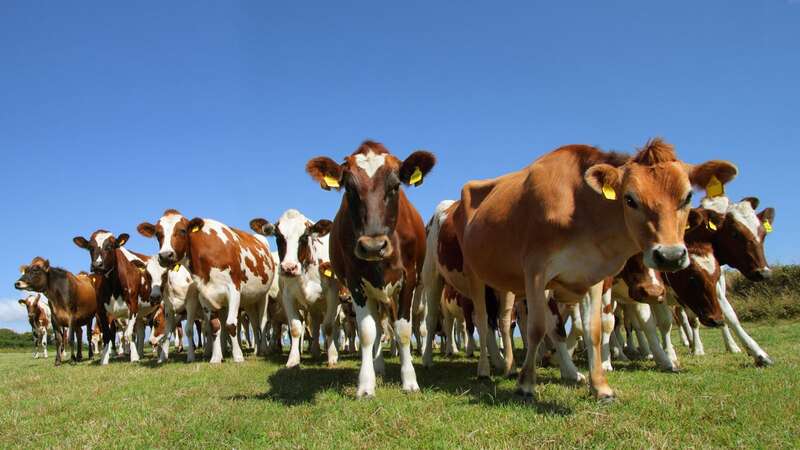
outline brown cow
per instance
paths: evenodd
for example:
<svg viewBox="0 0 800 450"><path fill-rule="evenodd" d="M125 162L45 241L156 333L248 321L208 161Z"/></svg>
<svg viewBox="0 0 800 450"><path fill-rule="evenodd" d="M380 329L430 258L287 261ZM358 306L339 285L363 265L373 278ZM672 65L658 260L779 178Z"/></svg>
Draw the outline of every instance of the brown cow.
<svg viewBox="0 0 800 450"><path fill-rule="evenodd" d="M535 381L536 352L548 328L546 288L555 289L557 300L568 303L582 303L587 342L591 389L599 399L612 399L615 395L607 382L601 365L600 328L603 278L619 273L627 258L643 251L646 265L657 270L672 271L685 268L689 263L689 255L682 239L690 206L692 185L701 186L725 184L737 174L736 166L724 161L712 161L693 167L678 160L672 146L659 139L652 139L632 159L584 145L569 145L546 154L524 169L490 180L468 182L462 190L461 201L453 213L459 243L463 251L464 268L470 282L470 293L477 311L479 334L486 337L484 294L486 285L525 296L529 310L527 355L518 379L517 392L532 399ZM479 375L488 375L489 367L482 338Z"/></svg>
<svg viewBox="0 0 800 450"><path fill-rule="evenodd" d="M57 345L57 351L55 361L56 366L61 364L64 344L62 334L57 331L64 327L68 327L71 350L71 361L82 361L82 326L87 326L87 338L90 334L92 321L97 309L97 299L94 281L89 275L82 273L76 276L70 272L58 267L51 267L49 260L36 256L29 265L23 265L20 269L22 274L15 284L15 288L21 290L28 290L43 293L47 296L52 313L53 328ZM75 346L75 337L77 337L77 357ZM93 354L90 346L89 352L90 358Z"/></svg>
<svg viewBox="0 0 800 450"><path fill-rule="evenodd" d="M255 325L255 338L261 354L264 350L262 339L266 325L262 320L267 310L267 296L276 275L275 265L266 240L211 219L196 218L189 220L176 210L168 209L156 224L142 223L137 228L140 233L149 237L155 236L159 243L158 263L164 268L174 268L178 265L186 267L191 273L193 282L197 289L199 303L212 314L211 322L213 345L210 363L222 363L222 352L219 313L225 314L225 328L231 337L236 336L240 307L245 310ZM244 362L244 357L237 339L232 339L232 354L234 362Z"/></svg>
<svg viewBox="0 0 800 450"><path fill-rule="evenodd" d="M47 345L47 335L50 334L51 315L49 306L45 302L41 301L41 293L34 295L30 295L25 298L18 301L26 310L34 340L34 353L33 358L38 360L41 349L44 358L48 358Z"/></svg>
<svg viewBox="0 0 800 450"><path fill-rule="evenodd" d="M96 230L88 240L80 236L73 238L73 242L79 247L88 251L91 259L91 270L97 277L99 307L103 316L107 315L116 319L128 319L128 325L124 335L130 342L130 362L138 361L144 346L144 319L158 307L157 300L150 297L151 275L146 271L147 256L129 251L124 246L130 235L123 233L116 237L110 232L103 230ZM111 343L114 338L112 321L102 321L104 347L100 365L105 365L109 362Z"/></svg>
<svg viewBox="0 0 800 450"><path fill-rule="evenodd" d="M436 162L432 153L418 150L402 161L394 156L379 142L366 141L340 164L327 157L316 157L307 163L306 170L325 190L345 188L345 192L330 233L330 247L331 262L336 276L345 282L353 297L358 322L362 359L357 397L373 396L375 392L375 369L383 373L383 359L380 345L382 332L380 328L381 316L390 318L400 346L402 388L406 391L419 391L411 358L410 345L412 325L412 304L414 291L425 254L425 229L421 217L406 196L400 185L419 185Z"/></svg>

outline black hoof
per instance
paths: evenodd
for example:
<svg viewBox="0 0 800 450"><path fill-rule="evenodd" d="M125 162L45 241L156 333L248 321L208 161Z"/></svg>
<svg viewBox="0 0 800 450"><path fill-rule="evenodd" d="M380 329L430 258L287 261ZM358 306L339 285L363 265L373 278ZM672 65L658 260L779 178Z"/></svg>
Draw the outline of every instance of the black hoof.
<svg viewBox="0 0 800 450"><path fill-rule="evenodd" d="M616 396L614 395L605 395L598 397L598 403L603 404L611 404L616 402Z"/></svg>
<svg viewBox="0 0 800 450"><path fill-rule="evenodd" d="M515 396L519 398L522 401L528 403L533 402L535 397L533 393L531 392L526 392L518 388L515 391Z"/></svg>
<svg viewBox="0 0 800 450"><path fill-rule="evenodd" d="M491 381L491 377L489 376L479 376L478 375L477 380L482 381Z"/></svg>
<svg viewBox="0 0 800 450"><path fill-rule="evenodd" d="M756 366L761 367L768 367L773 365L774 364L772 360L769 357L765 356L758 356L756 359Z"/></svg>

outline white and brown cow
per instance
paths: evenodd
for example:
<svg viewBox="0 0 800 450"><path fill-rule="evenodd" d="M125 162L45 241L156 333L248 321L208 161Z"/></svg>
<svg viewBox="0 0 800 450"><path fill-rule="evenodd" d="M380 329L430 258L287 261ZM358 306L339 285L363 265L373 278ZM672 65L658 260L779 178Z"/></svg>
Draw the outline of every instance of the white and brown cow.
<svg viewBox="0 0 800 450"><path fill-rule="evenodd" d="M478 375L489 375L483 336L487 335L484 300L486 286L524 296L528 306L528 346L525 361L518 377L517 392L531 398L534 392L536 356L541 341L550 328L546 290L552 287L559 302L581 303L587 344L591 389L599 399L611 399L615 395L606 380L601 361L601 316L603 279L619 272L627 259L639 252L644 252L644 261L648 267L664 271L680 270L689 264L688 252L683 242L683 235L690 206L692 186L707 186L709 182L723 184L736 176L737 168L726 161L711 161L694 167L678 160L672 146L659 139L653 139L632 157L624 157L583 145L571 145L554 150L523 169L494 179L468 182L462 190L461 200L452 213L458 241L463 252L464 271L469 279L470 295L475 306L482 352Z"/></svg>
<svg viewBox="0 0 800 450"><path fill-rule="evenodd" d="M383 372L383 358L380 346L382 318L388 317L400 346L402 388L406 391L419 391L411 356L412 304L415 290L425 254L425 227L419 214L406 197L401 185L419 185L435 163L435 157L430 152L416 151L403 161L392 155L381 143L366 141L340 164L327 157L316 157L306 164L306 171L326 190L344 188L345 192L330 233L331 263L336 276L345 282L353 297L359 330L362 357L357 397L373 396L375 392L375 371Z"/></svg>
<svg viewBox="0 0 800 450"><path fill-rule="evenodd" d="M145 332L145 318L156 310L159 303L150 296L152 278L146 268L150 257L129 251L124 245L130 236L124 232L117 237L105 230L101 229L94 232L88 240L80 236L73 238L73 242L79 247L88 251L91 259L91 270L97 276L98 290L98 306L104 310L101 315L107 314L117 320L126 318L127 324L124 335L130 344L130 362L139 361L144 350ZM100 364L105 365L109 362L111 342L114 338L113 328L108 321L102 321L104 347Z"/></svg>
<svg viewBox="0 0 800 450"><path fill-rule="evenodd" d="M33 336L34 344L34 351L33 358L38 359L41 351L44 358L48 358L47 343L47 337L50 333L51 317L50 308L45 302L41 300L41 293L33 295L29 295L25 298L18 301L24 308L25 306Z"/></svg>
<svg viewBox="0 0 800 450"><path fill-rule="evenodd" d="M274 225L263 218L251 219L250 226L253 231L265 236L275 236L280 262L281 301L289 323L291 345L286 367L291 368L300 365L300 338L303 330L300 310L307 312L311 334L311 355L315 358L320 358L320 329L323 330L326 344L327 364L332 367L336 365L338 358L336 346L336 318L339 306L339 282L334 278L330 268L322 269L322 265L330 262L329 241L329 233L332 225L331 221L323 219L313 222L297 210L291 208L283 213Z"/></svg>
<svg viewBox="0 0 800 450"><path fill-rule="evenodd" d="M266 240L211 219L196 218L189 220L174 209L168 209L156 225L146 223L139 226L139 231L146 235L155 235L159 242L158 262L164 267L173 269L178 265L186 267L190 272L197 291L200 304L211 313L211 324L213 340L211 363L221 363L222 353L220 313L224 315L225 327L230 337L236 336L240 307L247 312L253 323L258 324L256 340L261 346L268 295L275 273L275 266ZM233 362L243 362L244 358L237 339L231 339L231 346Z"/></svg>

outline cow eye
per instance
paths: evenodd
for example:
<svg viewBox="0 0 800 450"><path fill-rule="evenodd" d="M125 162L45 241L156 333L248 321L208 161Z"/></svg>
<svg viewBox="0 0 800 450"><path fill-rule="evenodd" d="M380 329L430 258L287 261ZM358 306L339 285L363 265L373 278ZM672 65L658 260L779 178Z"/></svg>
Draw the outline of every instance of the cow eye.
<svg viewBox="0 0 800 450"><path fill-rule="evenodd" d="M680 206L679 209L682 209L687 207L690 206L692 198L692 192L689 192L688 194L683 201Z"/></svg>
<svg viewBox="0 0 800 450"><path fill-rule="evenodd" d="M181 229L180 228L179 233L181 236L185 236L187 233L186 229Z"/></svg>
<svg viewBox="0 0 800 450"><path fill-rule="evenodd" d="M625 204L632 209L638 209L638 205L636 201L631 194L626 194L624 197Z"/></svg>

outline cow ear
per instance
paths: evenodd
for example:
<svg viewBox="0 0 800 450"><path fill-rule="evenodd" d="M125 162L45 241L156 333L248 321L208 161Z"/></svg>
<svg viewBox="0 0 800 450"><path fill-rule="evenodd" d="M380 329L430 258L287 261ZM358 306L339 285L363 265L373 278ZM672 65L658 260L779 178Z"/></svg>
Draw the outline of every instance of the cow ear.
<svg viewBox="0 0 800 450"><path fill-rule="evenodd" d="M27 270L29 266L22 264L24 265L20 265L19 269L21 274L24 274Z"/></svg>
<svg viewBox="0 0 800 450"><path fill-rule="evenodd" d="M332 221L325 219L321 219L312 225L310 228L311 233L319 237L323 237L329 233L332 227Z"/></svg>
<svg viewBox="0 0 800 450"><path fill-rule="evenodd" d="M432 153L420 150L414 152L405 159L402 163L399 170L399 177L402 182L407 185L417 186L421 185L425 177L430 171L436 163L436 158Z"/></svg>
<svg viewBox="0 0 800 450"><path fill-rule="evenodd" d="M770 224L770 227L774 222L775 216L775 212L774 208L769 207L757 214L757 215L761 223L763 224L766 222Z"/></svg>
<svg viewBox="0 0 800 450"><path fill-rule="evenodd" d="M50 266L50 264L48 259L44 259L42 265L42 267L45 272L49 272Z"/></svg>
<svg viewBox="0 0 800 450"><path fill-rule="evenodd" d="M265 219L261 218L257 218L250 221L250 227L255 233L260 234L266 236L273 236L275 232L275 226Z"/></svg>
<svg viewBox="0 0 800 450"><path fill-rule="evenodd" d="M197 217L196 217L189 221L188 228L189 229L191 233L199 231L204 227L204 219Z"/></svg>
<svg viewBox="0 0 800 450"><path fill-rule="evenodd" d="M78 236L73 238L73 243L80 248L87 249L88 251L89 247L89 242L84 238L80 236Z"/></svg>
<svg viewBox="0 0 800 450"><path fill-rule="evenodd" d="M750 203L753 210L757 209L760 203L759 199L755 197L746 197L741 200L741 202L746 202Z"/></svg>
<svg viewBox="0 0 800 450"><path fill-rule="evenodd" d="M116 242L116 246L117 248L121 247L125 245L129 239L129 235L126 233L122 233L117 237Z"/></svg>
<svg viewBox="0 0 800 450"><path fill-rule="evenodd" d="M588 168L584 175L585 182L596 192L609 200L616 200L620 195L622 178L622 174L621 170L608 164L597 164Z"/></svg>
<svg viewBox="0 0 800 450"><path fill-rule="evenodd" d="M694 208L690 210L689 215L687 221L687 227L686 234L697 229L705 224L706 218L705 210L701 208Z"/></svg>
<svg viewBox="0 0 800 450"><path fill-rule="evenodd" d="M687 165L687 170L691 184L697 187L705 189L709 197L716 197L724 194L722 186L734 179L738 173L737 167L733 164L727 161L717 160L713 160L697 165Z"/></svg>
<svg viewBox="0 0 800 450"><path fill-rule="evenodd" d="M38 292L34 301L35 305L36 304L41 300L41 294L39 293Z"/></svg>
<svg viewBox="0 0 800 450"><path fill-rule="evenodd" d="M341 184L343 172L342 166L330 158L326 157L317 157L308 161L306 165L306 171L315 181L319 182L321 187L326 190L335 189L339 189Z"/></svg>
<svg viewBox="0 0 800 450"><path fill-rule="evenodd" d="M26 299L19 299L18 302L20 304L26 307L27 307L27 304Z"/></svg>
<svg viewBox="0 0 800 450"><path fill-rule="evenodd" d="M153 237L157 228L154 225L147 222L141 222L137 227L137 231L143 236L149 238Z"/></svg>

